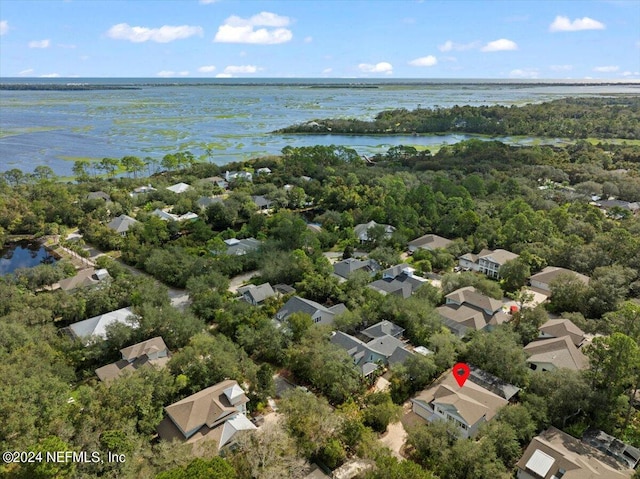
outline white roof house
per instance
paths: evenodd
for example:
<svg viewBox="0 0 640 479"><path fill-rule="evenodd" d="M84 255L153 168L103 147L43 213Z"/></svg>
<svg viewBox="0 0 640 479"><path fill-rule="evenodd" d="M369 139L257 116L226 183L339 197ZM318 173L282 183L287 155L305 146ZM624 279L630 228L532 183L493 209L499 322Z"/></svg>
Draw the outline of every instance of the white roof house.
<svg viewBox="0 0 640 479"><path fill-rule="evenodd" d="M129 307L113 311L78 322L72 324L68 327L74 336L82 340L87 344L91 342L93 338L97 338L106 339L106 330L108 326L118 323L133 327L134 329L138 327L137 317Z"/></svg>
<svg viewBox="0 0 640 479"><path fill-rule="evenodd" d="M171 191L177 194L180 194L185 192L191 189L191 186L185 183L181 182L176 184L175 184L168 187L166 189Z"/></svg>

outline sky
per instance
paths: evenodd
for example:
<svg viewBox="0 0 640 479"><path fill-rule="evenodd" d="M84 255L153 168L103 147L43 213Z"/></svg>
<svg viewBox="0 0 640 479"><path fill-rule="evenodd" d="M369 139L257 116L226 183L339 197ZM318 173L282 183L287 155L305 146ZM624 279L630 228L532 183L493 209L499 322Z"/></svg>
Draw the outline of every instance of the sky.
<svg viewBox="0 0 640 479"><path fill-rule="evenodd" d="M640 80L640 0L499 1L485 0L375 0L297 0L275 1L229 0L142 0L120 1L84 0L0 0L0 77L110 77L197 78L232 77L283 78L471 78Z"/></svg>

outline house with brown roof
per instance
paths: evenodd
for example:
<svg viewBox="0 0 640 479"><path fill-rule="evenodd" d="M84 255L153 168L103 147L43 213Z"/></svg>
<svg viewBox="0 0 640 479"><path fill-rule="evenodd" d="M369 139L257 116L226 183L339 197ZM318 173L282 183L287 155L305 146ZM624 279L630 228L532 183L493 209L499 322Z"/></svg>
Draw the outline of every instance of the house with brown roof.
<svg viewBox="0 0 640 479"><path fill-rule="evenodd" d="M166 416L158 427L158 433L161 439L170 441L175 440L195 445L201 441L216 441L219 450L232 443L242 431L257 430L256 426L246 417L246 405L249 401L245 393L235 380L225 380L179 401L165 408Z"/></svg>
<svg viewBox="0 0 640 479"><path fill-rule="evenodd" d="M463 337L469 330L477 330L490 329L506 322L510 319L509 315L502 311L503 303L500 301L489 297L481 293L472 286L468 286L459 289L445 296L446 301L445 305L441 306L436 309L446 327L459 337Z"/></svg>
<svg viewBox="0 0 640 479"><path fill-rule="evenodd" d="M579 347L585 339L585 333L571 321L567 319L551 319L538 328L540 333L539 338L543 339L556 338L560 338L564 336L569 336L575 346Z"/></svg>
<svg viewBox="0 0 640 479"><path fill-rule="evenodd" d="M103 281L110 279L111 277L106 269L97 269L90 267L77 272L75 276L60 280L58 284L63 291L70 291L79 288L88 287L96 285Z"/></svg>
<svg viewBox="0 0 640 479"><path fill-rule="evenodd" d="M411 253L415 252L419 249L423 249L433 251L436 249L443 249L454 242L446 238L433 234L427 234L408 242L408 248Z"/></svg>
<svg viewBox="0 0 640 479"><path fill-rule="evenodd" d="M459 257L459 264L462 268L482 273L494 279L499 279L499 268L507 262L518 258L519 255L503 249L490 250L485 248L477 254L468 253Z"/></svg>
<svg viewBox="0 0 640 479"><path fill-rule="evenodd" d="M161 337L155 337L120 350L123 359L97 369L96 374L101 381L110 381L122 375L127 371L132 372L142 367L155 366L153 367L164 368L170 357L170 353Z"/></svg>
<svg viewBox="0 0 640 479"><path fill-rule="evenodd" d="M562 275L573 275L585 284L589 283L590 279L589 277L565 268L552 266L548 266L538 273L529 277L529 284L534 288L550 293L551 291L550 286L552 282Z"/></svg>
<svg viewBox="0 0 640 479"><path fill-rule="evenodd" d="M491 420L497 413L500 408L508 404L508 400L490 391L470 380L466 381L462 387L458 385L450 369L440 377L433 386L421 392L411 400L413 412L429 422L441 420L455 424L464 438L475 437L481 425Z"/></svg>
<svg viewBox="0 0 640 479"><path fill-rule="evenodd" d="M630 479L634 472L631 468L593 447L551 426L550 428L533 438L523 455L517 463L517 479Z"/></svg>
<svg viewBox="0 0 640 479"><path fill-rule="evenodd" d="M558 338L546 339L534 341L525 346L524 350L527 356L527 362L532 370L539 371L551 371L563 368L570 369L575 371L587 369L588 365L588 359L574 344L570 336L565 336Z"/></svg>

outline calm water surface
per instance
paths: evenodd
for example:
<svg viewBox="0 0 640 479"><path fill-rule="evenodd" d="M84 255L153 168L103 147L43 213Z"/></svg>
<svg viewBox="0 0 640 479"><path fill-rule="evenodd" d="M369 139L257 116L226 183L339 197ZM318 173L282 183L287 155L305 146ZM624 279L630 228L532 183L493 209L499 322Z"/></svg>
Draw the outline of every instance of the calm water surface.
<svg viewBox="0 0 640 479"><path fill-rule="evenodd" d="M29 172L37 165L48 165L59 175L70 175L74 159L120 158L126 155L160 158L171 151L188 150L204 158L207 150L212 154L211 161L222 164L280 152L285 145L294 146L340 144L352 147L362 154L370 154L398 144L426 145L451 144L469 137L465 135L428 136L412 137L274 135L271 131L293 124L321 118L344 117L370 119L378 112L385 109L441 106L495 104L511 105L545 101L570 96L592 96L624 93L640 95L640 85L510 83L466 81L453 83L445 81L369 82L378 88L318 88L318 81L308 80L265 80L252 82L211 80L179 80L171 84L142 79L50 80L34 79L29 82L84 82L102 84L133 84L139 88L134 90L40 91L0 90L0 172L16 167ZM0 79L0 83L21 82L25 80ZM341 86L355 80L343 80Z"/></svg>
<svg viewBox="0 0 640 479"><path fill-rule="evenodd" d="M10 243L0 250L0 276L12 273L19 268L30 268L42 264L52 264L56 262L56 258L50 255L47 249L43 247L40 243L24 241L14 243Z"/></svg>

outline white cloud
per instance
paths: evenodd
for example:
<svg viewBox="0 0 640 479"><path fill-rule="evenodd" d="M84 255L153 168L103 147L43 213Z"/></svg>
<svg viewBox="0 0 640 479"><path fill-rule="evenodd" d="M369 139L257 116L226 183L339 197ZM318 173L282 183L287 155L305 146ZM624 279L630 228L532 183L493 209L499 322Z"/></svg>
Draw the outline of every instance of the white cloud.
<svg viewBox="0 0 640 479"><path fill-rule="evenodd" d="M36 40L28 42L28 47L31 48L40 48L44 49L45 48L49 48L50 44L50 40L48 39L44 39L46 40L34 41Z"/></svg>
<svg viewBox="0 0 640 479"><path fill-rule="evenodd" d="M480 47L480 42L476 41L464 44L454 42L448 39L444 44L438 46L438 49L443 52L456 51L464 51L474 49Z"/></svg>
<svg viewBox="0 0 640 479"><path fill-rule="evenodd" d="M538 69L532 68L526 68L524 69L515 69L510 71L509 76L511 78L525 78L534 79L539 77L539 73Z"/></svg>
<svg viewBox="0 0 640 479"><path fill-rule="evenodd" d="M238 74L236 73L249 74L256 73L259 69L256 65L243 65L239 66L232 65L225 67L224 74Z"/></svg>
<svg viewBox="0 0 640 479"><path fill-rule="evenodd" d="M31 68L20 71L19 74L21 76L29 75L33 73L34 73L35 70Z"/></svg>
<svg viewBox="0 0 640 479"><path fill-rule="evenodd" d="M392 74L393 67L390 63L386 62L380 62L376 64L372 64L362 63L357 66L362 72L367 73L381 73Z"/></svg>
<svg viewBox="0 0 640 479"><path fill-rule="evenodd" d="M491 41L481 48L481 51L486 52L506 51L510 51L517 50L518 48L517 44L511 40L505 39L497 39L499 40Z"/></svg>
<svg viewBox="0 0 640 479"><path fill-rule="evenodd" d="M558 72L570 71L574 68L573 67L572 65L565 64L567 65L553 65L549 66L549 69L553 71Z"/></svg>
<svg viewBox="0 0 640 479"><path fill-rule="evenodd" d="M549 25L549 31L551 32L570 31L568 32L586 30L600 30L605 29L605 25L598 21L588 17L578 18L572 21L567 16L556 16L555 20Z"/></svg>
<svg viewBox="0 0 640 479"><path fill-rule="evenodd" d="M48 73L50 74L45 74L39 76L42 78L56 78L60 77L60 74L56 73Z"/></svg>
<svg viewBox="0 0 640 479"><path fill-rule="evenodd" d="M107 36L112 39L121 40L127 40L136 43L151 41L159 43L166 43L180 39L184 39L196 35L203 36L203 29L199 26L191 26L187 25L175 26L165 25L159 28L151 28L136 26L132 27L126 23L121 23L111 27L107 32Z"/></svg>
<svg viewBox="0 0 640 479"><path fill-rule="evenodd" d="M220 25L214 38L214 42L227 43L270 44L275 44L284 43L290 41L293 37L292 31L284 27L290 25L291 21L288 17L279 15L269 12L262 12L249 18L242 18L235 15L227 18L222 25ZM257 29L254 27L264 27Z"/></svg>
<svg viewBox="0 0 640 479"><path fill-rule="evenodd" d="M217 2L220 0L199 0L199 3L202 4L212 4Z"/></svg>
<svg viewBox="0 0 640 479"><path fill-rule="evenodd" d="M324 74L329 74L333 72L333 69L331 68L326 68L321 72Z"/></svg>
<svg viewBox="0 0 640 479"><path fill-rule="evenodd" d="M215 71L216 67L213 65L209 65L205 66L202 66L197 69L198 72L203 73L210 73L214 71Z"/></svg>
<svg viewBox="0 0 640 479"><path fill-rule="evenodd" d="M156 76L163 77L187 76L189 75L189 71L182 71L178 72L166 70L164 70L157 73Z"/></svg>
<svg viewBox="0 0 640 479"><path fill-rule="evenodd" d="M218 73L216 76L216 78L230 78L233 76L229 73Z"/></svg>
<svg viewBox="0 0 640 479"><path fill-rule="evenodd" d="M9 29L8 21L4 20L0 21L0 36L4 35L8 33Z"/></svg>
<svg viewBox="0 0 640 479"><path fill-rule="evenodd" d="M304 38L304 43L311 43L313 41L313 37L312 36L308 36Z"/></svg>
<svg viewBox="0 0 640 479"><path fill-rule="evenodd" d="M608 73L615 72L619 70L619 66L615 66L609 65L611 66L601 66L593 68L593 71L603 73Z"/></svg>
<svg viewBox="0 0 640 479"><path fill-rule="evenodd" d="M624 77L635 76L639 76L640 74L640 72L636 72L626 71L622 73L623 78Z"/></svg>
<svg viewBox="0 0 640 479"><path fill-rule="evenodd" d="M424 67L428 67L436 65L438 62L436 57L432 55L428 55L423 57L417 58L408 62L410 66Z"/></svg>

